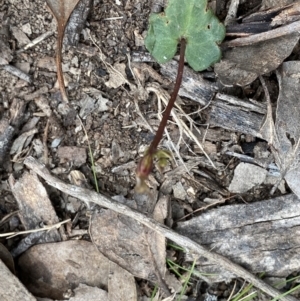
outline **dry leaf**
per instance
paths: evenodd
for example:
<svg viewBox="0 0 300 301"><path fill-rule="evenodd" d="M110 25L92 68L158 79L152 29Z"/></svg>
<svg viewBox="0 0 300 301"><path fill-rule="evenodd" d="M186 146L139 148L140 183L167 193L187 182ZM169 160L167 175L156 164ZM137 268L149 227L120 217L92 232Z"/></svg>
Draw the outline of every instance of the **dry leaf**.
<svg viewBox="0 0 300 301"><path fill-rule="evenodd" d="M266 120L261 129L262 137L267 140L272 147L272 152L275 158L275 161L279 168L282 176L295 194L300 198L300 125L299 121L300 111L300 104L299 100L300 96L300 87L299 83L300 73L300 61L291 61L283 63L277 74L278 78L280 91L278 96L275 126L272 117L272 113L269 107Z"/></svg>
<svg viewBox="0 0 300 301"><path fill-rule="evenodd" d="M57 46L56 60L57 68L57 75L63 101L68 103L68 98L66 92L63 75L62 68L62 49L64 33L68 20L72 12L80 0L46 0L48 6L56 19L58 27Z"/></svg>
<svg viewBox="0 0 300 301"><path fill-rule="evenodd" d="M168 211L169 207L170 197L167 195L162 195L157 202L154 209L153 214L153 218L157 221L163 224L168 215Z"/></svg>
<svg viewBox="0 0 300 301"><path fill-rule="evenodd" d="M127 83L127 78L125 70L126 66L124 63L115 63L113 67L109 67L110 79L105 84L107 87L112 88L114 89L119 87L126 83Z"/></svg>
<svg viewBox="0 0 300 301"><path fill-rule="evenodd" d="M102 209L99 213L93 213L90 231L94 242L100 252L104 254L111 260L137 277L148 280L156 284L166 291L169 291L163 280L165 269L165 239L158 235L158 234L128 217L119 215L111 210Z"/></svg>
<svg viewBox="0 0 300 301"><path fill-rule="evenodd" d="M252 45L233 48L235 49L228 49L223 53L223 57L220 63L215 64L215 71L224 85L229 86L235 85L244 86L252 82L260 75L275 70L282 62L285 58L289 56L300 38L298 33L293 34L269 40Z"/></svg>

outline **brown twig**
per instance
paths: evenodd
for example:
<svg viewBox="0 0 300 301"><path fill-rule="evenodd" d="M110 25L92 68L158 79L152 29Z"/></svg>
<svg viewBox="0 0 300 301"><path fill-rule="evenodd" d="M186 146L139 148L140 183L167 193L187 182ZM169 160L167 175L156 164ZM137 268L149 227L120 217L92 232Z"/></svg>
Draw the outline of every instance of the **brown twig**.
<svg viewBox="0 0 300 301"><path fill-rule="evenodd" d="M233 40L228 42L223 43L224 46L231 47L244 46L276 38L290 34L299 32L300 30L300 21L297 21L292 23L272 30L258 34L252 35L247 37L239 38Z"/></svg>
<svg viewBox="0 0 300 301"><path fill-rule="evenodd" d="M25 158L24 164L44 179L47 183L63 192L79 199L87 204L92 202L101 206L107 208L131 218L171 240L186 249L193 252L198 256L203 256L209 259L212 263L216 264L251 283L256 287L270 296L275 297L281 294L278 290L269 285L243 268L221 255L210 251L187 237L181 235L151 218L143 214L105 196L89 190L73 185L67 184L52 176L45 166L42 165L32 157ZM280 299L284 301L297 301L297 298L290 296L282 296Z"/></svg>

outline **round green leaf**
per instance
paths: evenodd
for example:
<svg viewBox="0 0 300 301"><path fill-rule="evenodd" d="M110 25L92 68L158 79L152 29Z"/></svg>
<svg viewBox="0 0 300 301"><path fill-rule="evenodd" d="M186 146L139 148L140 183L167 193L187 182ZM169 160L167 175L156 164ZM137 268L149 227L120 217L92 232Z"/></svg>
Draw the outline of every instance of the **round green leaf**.
<svg viewBox="0 0 300 301"><path fill-rule="evenodd" d="M194 70L199 71L203 70L219 60L221 56L221 52L218 45L225 37L225 28L214 15L211 11L207 9L207 0L169 0L164 14L151 14L149 21L149 29L145 41L145 45L148 50L159 63L164 63L172 59L176 52L178 43L182 38L186 39L187 44L186 49L186 59L189 64Z"/></svg>

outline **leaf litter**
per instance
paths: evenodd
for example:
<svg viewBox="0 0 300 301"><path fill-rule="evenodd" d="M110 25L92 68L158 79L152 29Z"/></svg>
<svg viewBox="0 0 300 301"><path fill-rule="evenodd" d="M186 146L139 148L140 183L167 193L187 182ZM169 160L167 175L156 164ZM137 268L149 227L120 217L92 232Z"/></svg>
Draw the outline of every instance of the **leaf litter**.
<svg viewBox="0 0 300 301"><path fill-rule="evenodd" d="M287 182L292 191L300 198L300 187L299 183L300 167L300 148L300 133L299 120L300 108L299 99L300 95L299 80L300 63L296 61L290 61L282 64L277 73L277 75L279 86L279 95L277 100L276 119L274 124L271 108L271 105L268 106L268 110L265 122L261 129L262 137L270 143L273 155L276 163L280 169L281 175ZM264 84L266 96L269 94Z"/></svg>

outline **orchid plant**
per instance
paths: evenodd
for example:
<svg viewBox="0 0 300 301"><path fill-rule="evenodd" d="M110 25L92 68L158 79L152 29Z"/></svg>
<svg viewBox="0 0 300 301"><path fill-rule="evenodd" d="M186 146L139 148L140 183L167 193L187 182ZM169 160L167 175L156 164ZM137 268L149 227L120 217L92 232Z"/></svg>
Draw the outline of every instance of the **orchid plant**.
<svg viewBox="0 0 300 301"><path fill-rule="evenodd" d="M180 47L180 53L177 76L174 88L155 136L152 142L139 163L136 171L137 179L137 191L143 191L147 188L145 181L152 170L154 158L158 160L158 165L161 169L166 165L167 161L171 154L165 150L159 150L158 146L163 136L164 130L178 94L182 80L185 60L195 71L201 71L220 60L221 55L221 51L218 45L225 37L225 28L219 21L212 11L207 8L207 0L169 0L166 8L163 13L150 15L148 32L145 41L145 46L158 63L165 63L172 59L177 51L178 43Z"/></svg>

